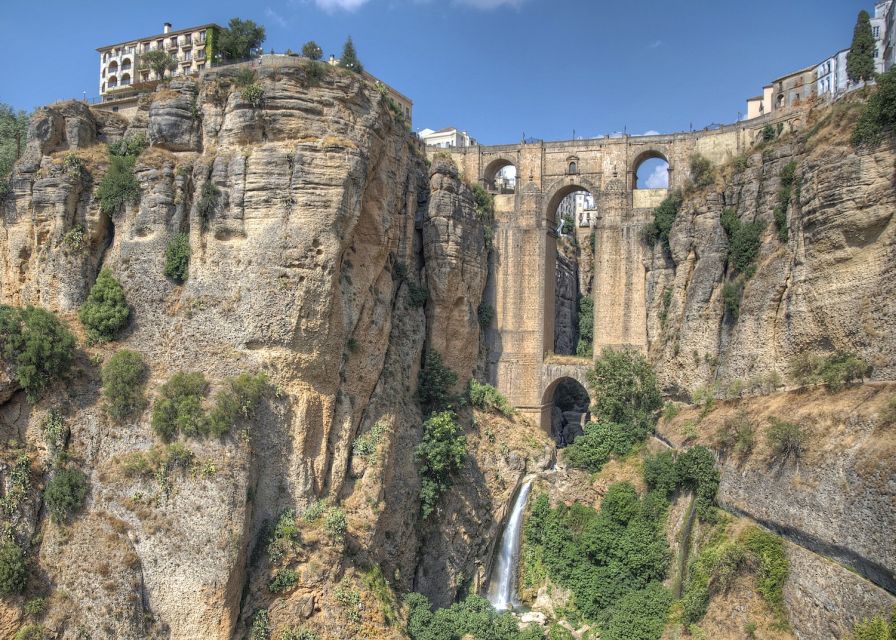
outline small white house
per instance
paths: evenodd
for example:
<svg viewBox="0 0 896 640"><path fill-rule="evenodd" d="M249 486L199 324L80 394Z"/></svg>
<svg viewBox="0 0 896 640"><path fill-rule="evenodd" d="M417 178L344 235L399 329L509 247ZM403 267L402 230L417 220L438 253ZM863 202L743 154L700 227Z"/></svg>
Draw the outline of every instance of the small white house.
<svg viewBox="0 0 896 640"><path fill-rule="evenodd" d="M475 145L477 141L469 136L467 132L459 130L455 128L446 128L436 131L429 129L423 129L418 134L421 140L428 146L445 148L466 147Z"/></svg>

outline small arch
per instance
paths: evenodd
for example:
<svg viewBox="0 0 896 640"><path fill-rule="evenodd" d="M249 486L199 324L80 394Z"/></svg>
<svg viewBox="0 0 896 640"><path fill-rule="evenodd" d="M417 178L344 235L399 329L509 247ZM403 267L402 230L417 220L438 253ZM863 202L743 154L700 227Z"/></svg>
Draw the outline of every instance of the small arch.
<svg viewBox="0 0 896 640"><path fill-rule="evenodd" d="M569 162L568 169L568 174L571 175L576 175L578 172L578 167L577 162L574 160Z"/></svg>
<svg viewBox="0 0 896 640"><path fill-rule="evenodd" d="M117 76L113 75L109 77L107 84L107 88L112 89L112 88L116 88L118 85L118 81Z"/></svg>
<svg viewBox="0 0 896 640"><path fill-rule="evenodd" d="M542 399L548 424L543 425L555 441L558 447L564 447L573 442L576 437L584 433L584 427L590 419L590 396L583 382L573 377L559 377L550 384L546 389Z"/></svg>
<svg viewBox="0 0 896 640"><path fill-rule="evenodd" d="M635 159L632 165L632 189L656 189L669 188L671 167L667 157L657 149L650 149L640 153Z"/></svg>
<svg viewBox="0 0 896 640"><path fill-rule="evenodd" d="M121 69L122 71L129 70L131 67L131 59L129 58L124 58L121 65Z"/></svg>
<svg viewBox="0 0 896 640"><path fill-rule="evenodd" d="M547 202L547 206L545 210L545 218L550 226L555 228L557 224L557 212L564 199L571 194L582 191L587 192L593 201L597 191L595 186L582 179L577 176L574 178L571 176L561 180L558 184L553 185L546 193L545 201Z"/></svg>
<svg viewBox="0 0 896 640"><path fill-rule="evenodd" d="M127 86L131 84L131 77L129 73L124 73L121 78L121 85L123 86Z"/></svg>
<svg viewBox="0 0 896 640"><path fill-rule="evenodd" d="M497 158L487 165L483 174L484 187L493 193L506 194L516 193L517 169L514 163L508 159L504 158Z"/></svg>
<svg viewBox="0 0 896 640"><path fill-rule="evenodd" d="M115 73L117 73L118 69L118 65L117 61L114 60L108 64L108 70L110 74Z"/></svg>

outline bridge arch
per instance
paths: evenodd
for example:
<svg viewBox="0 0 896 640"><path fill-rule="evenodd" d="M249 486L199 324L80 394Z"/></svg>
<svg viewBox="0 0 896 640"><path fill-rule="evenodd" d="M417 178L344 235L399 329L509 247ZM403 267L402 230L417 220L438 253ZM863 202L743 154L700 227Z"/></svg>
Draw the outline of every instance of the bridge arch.
<svg viewBox="0 0 896 640"><path fill-rule="evenodd" d="M503 155L490 160L486 165L482 173L482 180L486 189L492 192L507 193L513 193L515 190L515 182L512 186L504 184L500 184L499 176L503 171L509 167L513 167L515 173L518 169L517 160Z"/></svg>
<svg viewBox="0 0 896 640"><path fill-rule="evenodd" d="M580 191L588 191L596 201L599 193L596 185L587 178L579 173L575 175L568 175L552 184L545 193L544 200L546 207L544 211L544 218L553 229L557 225L556 214L561 202L570 194Z"/></svg>
<svg viewBox="0 0 896 640"><path fill-rule="evenodd" d="M650 160L660 160L666 163L669 177L669 181L668 186L671 187L671 183L673 167L664 150L653 147L644 150L637 154L632 162L630 169L631 190L635 190L639 188L638 183L638 173L644 163Z"/></svg>
<svg viewBox="0 0 896 640"><path fill-rule="evenodd" d="M569 370L563 371L546 386L542 396L542 427L561 447L572 443L576 436L584 432L584 426L590 418L591 397L589 392L585 372L587 368L579 366L561 367Z"/></svg>

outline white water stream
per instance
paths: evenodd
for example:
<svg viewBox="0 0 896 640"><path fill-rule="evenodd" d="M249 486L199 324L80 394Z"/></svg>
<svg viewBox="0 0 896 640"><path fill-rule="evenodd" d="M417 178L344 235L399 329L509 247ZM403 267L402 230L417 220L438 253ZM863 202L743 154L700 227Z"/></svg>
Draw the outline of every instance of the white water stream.
<svg viewBox="0 0 896 640"><path fill-rule="evenodd" d="M516 587L522 523L522 518L531 488L532 478L526 478L521 486L508 519L500 542L500 546L491 572L487 594L487 598L498 611L513 609L518 602L516 598Z"/></svg>

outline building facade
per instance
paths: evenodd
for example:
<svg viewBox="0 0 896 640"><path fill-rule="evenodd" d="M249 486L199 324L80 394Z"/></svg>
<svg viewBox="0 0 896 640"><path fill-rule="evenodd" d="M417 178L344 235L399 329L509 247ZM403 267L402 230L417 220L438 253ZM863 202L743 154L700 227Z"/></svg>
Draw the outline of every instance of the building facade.
<svg viewBox="0 0 896 640"><path fill-rule="evenodd" d="M850 49L844 49L821 63L816 67L817 85L816 91L819 96L834 96L844 92L848 89L850 84L847 72L847 56Z"/></svg>
<svg viewBox="0 0 896 640"><path fill-rule="evenodd" d="M882 73L887 70L886 57L886 50L888 38L888 24L894 3L890 0L884 0L875 4L874 16L870 19L875 45L874 59L875 61L875 72Z"/></svg>
<svg viewBox="0 0 896 640"><path fill-rule="evenodd" d="M164 50L174 58L176 65L169 75L186 75L199 72L211 66L214 53L215 34L221 28L215 24L209 24L173 31L170 23L165 23L162 33L117 44L104 46L97 49L100 59L99 94L105 100L117 93L124 93L138 85L157 81L161 79L156 73L141 65L140 60L142 55L154 50Z"/></svg>
<svg viewBox="0 0 896 640"><path fill-rule="evenodd" d="M461 131L455 128L445 128L437 131L426 129L421 130L418 135L423 142L428 146L447 148L456 148L474 146L477 142L465 131Z"/></svg>

